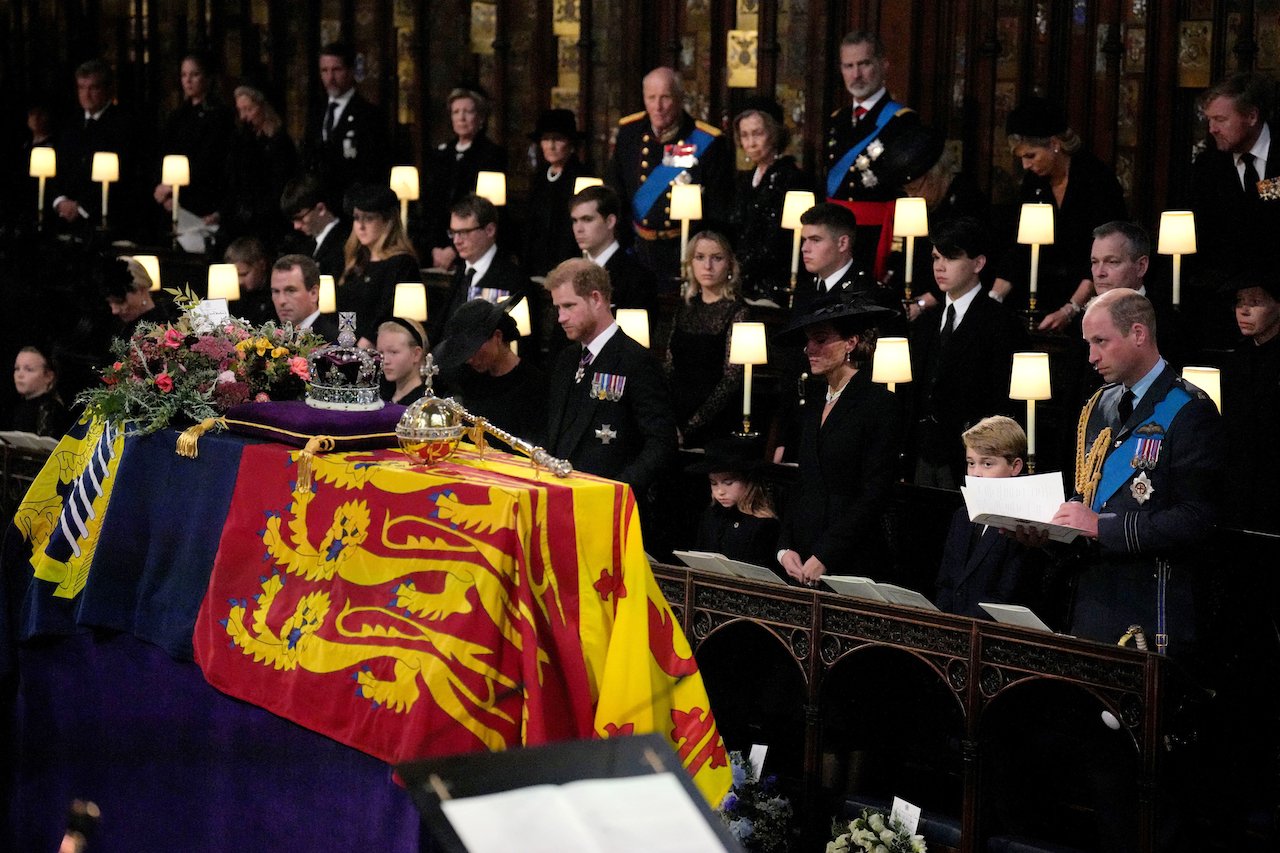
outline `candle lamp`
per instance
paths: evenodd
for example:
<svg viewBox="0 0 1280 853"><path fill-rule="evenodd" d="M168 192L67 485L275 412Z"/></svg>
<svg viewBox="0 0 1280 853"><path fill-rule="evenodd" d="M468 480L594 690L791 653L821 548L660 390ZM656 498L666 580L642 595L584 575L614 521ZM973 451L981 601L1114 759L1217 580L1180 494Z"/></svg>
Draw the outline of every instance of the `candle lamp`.
<svg viewBox="0 0 1280 853"><path fill-rule="evenodd" d="M133 260L139 264L146 273L151 283L149 290L155 292L161 290L161 281L158 257L153 255L134 255Z"/></svg>
<svg viewBox="0 0 1280 853"><path fill-rule="evenodd" d="M1053 205L1046 203L1024 203L1021 208L1017 238L1017 243L1031 245L1028 314L1029 326L1034 330L1037 311L1037 295L1040 246L1054 243L1054 232Z"/></svg>
<svg viewBox="0 0 1280 853"><path fill-rule="evenodd" d="M573 194L576 195L583 190L592 186L600 186L604 183L601 178L585 176L582 176L575 179Z"/></svg>
<svg viewBox="0 0 1280 853"><path fill-rule="evenodd" d="M1176 307L1180 306L1181 296L1181 256L1197 252L1194 213L1188 210L1180 211L1164 211L1161 215L1157 249L1158 254L1172 255L1172 304Z"/></svg>
<svg viewBox="0 0 1280 853"><path fill-rule="evenodd" d="M336 312L336 285L334 276L323 274L320 276L319 295L319 310L323 313L332 313Z"/></svg>
<svg viewBox="0 0 1280 853"><path fill-rule="evenodd" d="M208 271L208 288L207 295L208 299L225 299L229 302L238 300L240 297L238 272L235 265L230 263L210 264Z"/></svg>
<svg viewBox="0 0 1280 853"><path fill-rule="evenodd" d="M394 294L393 309L393 316L404 319L426 322L428 316L427 297L425 285L417 282L409 283L396 283Z"/></svg>
<svg viewBox="0 0 1280 853"><path fill-rule="evenodd" d="M180 187L190 185L190 170L188 158L184 155L165 155L162 162L162 183L172 186L172 221L174 234L177 235L179 214L179 195Z"/></svg>
<svg viewBox="0 0 1280 853"><path fill-rule="evenodd" d="M109 184L119 180L119 158L115 152L98 151L94 153L91 168L91 179L95 182L102 182L102 207L101 211L102 225L106 228L108 216L108 206Z"/></svg>
<svg viewBox="0 0 1280 853"><path fill-rule="evenodd" d="M54 148L39 145L31 150L29 166L29 176L38 178L37 218L37 222L42 225L43 221L46 179L56 176L56 153Z"/></svg>
<svg viewBox="0 0 1280 853"><path fill-rule="evenodd" d="M915 237L926 237L929 231L927 206L924 198L914 197L896 199L893 223L893 237L905 237L904 300L910 302L912 295L914 248Z"/></svg>
<svg viewBox="0 0 1280 853"><path fill-rule="evenodd" d="M628 336L646 348L650 347L649 321L647 309L629 309L623 308L616 311L616 320L621 330Z"/></svg>
<svg viewBox="0 0 1280 853"><path fill-rule="evenodd" d="M670 198L670 218L681 222L681 242L680 246L681 280L686 280L688 273L685 258L688 244L689 222L693 220L701 220L703 215L702 206L701 185L676 183L671 185Z"/></svg>
<svg viewBox="0 0 1280 853"><path fill-rule="evenodd" d="M1035 401L1051 399L1051 391L1048 353L1040 352L1016 352L1013 357L1009 398L1026 401L1028 450L1027 467L1030 473L1035 473L1035 458L1036 450Z"/></svg>
<svg viewBox="0 0 1280 853"><path fill-rule="evenodd" d="M886 337L877 341L873 358L872 381L886 385L889 391L895 392L897 383L912 382L909 342L906 337Z"/></svg>
<svg viewBox="0 0 1280 853"><path fill-rule="evenodd" d="M390 187L396 195L400 202L402 227L407 230L408 226L408 210L409 202L420 198L419 174L416 167L411 165L392 166L390 177Z"/></svg>
<svg viewBox="0 0 1280 853"><path fill-rule="evenodd" d="M793 231L793 245L790 270L790 281L788 299L788 308L793 303L796 285L801 243L801 216L816 204L814 192L806 191L790 190L785 195L780 227Z"/></svg>
<svg viewBox="0 0 1280 853"><path fill-rule="evenodd" d="M522 296L519 301L510 309L509 313L516 326L518 335L523 338L532 334L530 310L528 300ZM518 352L518 341L510 341L510 347L513 352Z"/></svg>
<svg viewBox="0 0 1280 853"><path fill-rule="evenodd" d="M1212 400L1221 414L1222 408L1221 379L1219 368L1203 366L1188 366L1183 368L1182 375L1183 379L1205 392Z"/></svg>
<svg viewBox="0 0 1280 853"><path fill-rule="evenodd" d="M743 424L742 435L752 435L751 426L752 365L767 363L767 344L765 326L759 322L734 322L731 332L729 363L744 365L743 402Z"/></svg>
<svg viewBox="0 0 1280 853"><path fill-rule="evenodd" d="M477 176L476 195L486 198L496 206L506 206L506 182L504 173L491 171L480 171Z"/></svg>

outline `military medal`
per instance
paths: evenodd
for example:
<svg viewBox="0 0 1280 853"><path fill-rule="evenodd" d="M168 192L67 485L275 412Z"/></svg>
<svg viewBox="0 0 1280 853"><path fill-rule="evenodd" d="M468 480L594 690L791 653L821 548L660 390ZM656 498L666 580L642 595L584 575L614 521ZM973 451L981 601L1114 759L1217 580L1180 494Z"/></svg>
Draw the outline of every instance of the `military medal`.
<svg viewBox="0 0 1280 853"><path fill-rule="evenodd" d="M592 381L590 396L596 399L614 402L620 401L624 391L626 380L626 376L604 373L594 373Z"/></svg>
<svg viewBox="0 0 1280 853"><path fill-rule="evenodd" d="M698 164L697 146L693 144L679 143L665 145L662 165L685 169L695 168Z"/></svg>
<svg viewBox="0 0 1280 853"><path fill-rule="evenodd" d="M1131 467L1143 471L1149 471L1154 470L1157 464L1165 430L1161 425L1154 423L1148 423L1135 430L1136 442L1134 456L1130 461Z"/></svg>
<svg viewBox="0 0 1280 853"><path fill-rule="evenodd" d="M601 428L594 431L595 436L600 440L603 445L609 445L611 441L617 438L617 432L611 428L610 424L602 424Z"/></svg>
<svg viewBox="0 0 1280 853"><path fill-rule="evenodd" d="M1145 470L1139 473L1131 482L1130 486L1131 494L1134 499L1139 505L1143 505L1149 499L1154 490Z"/></svg>

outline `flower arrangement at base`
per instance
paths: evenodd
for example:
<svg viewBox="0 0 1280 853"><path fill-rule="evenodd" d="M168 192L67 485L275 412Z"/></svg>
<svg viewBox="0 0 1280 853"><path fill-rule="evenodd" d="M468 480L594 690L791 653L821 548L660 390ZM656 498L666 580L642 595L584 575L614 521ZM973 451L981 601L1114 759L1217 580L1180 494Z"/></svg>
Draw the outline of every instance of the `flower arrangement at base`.
<svg viewBox="0 0 1280 853"><path fill-rule="evenodd" d="M927 848L923 836L909 833L899 820L886 818L882 813L864 809L861 816L848 823L837 821L833 827L833 840L827 844L826 853L846 853L850 851L865 851L869 853L925 853Z"/></svg>
<svg viewBox="0 0 1280 853"><path fill-rule="evenodd" d="M143 435L163 428L179 416L197 422L212 418L241 403L301 399L309 379L307 356L327 342L313 332L271 322L255 327L236 317L211 324L191 310L200 303L192 294L170 291L184 314L173 324L140 323L131 338L114 340L112 350L116 360L102 371L103 385L85 391L78 397L91 415L115 422L129 422Z"/></svg>
<svg viewBox="0 0 1280 853"><path fill-rule="evenodd" d="M765 853L789 850L793 811L790 801L776 792L776 777L771 775L759 780L750 762L740 751L730 752L730 759L733 783L719 808L721 818L745 849Z"/></svg>

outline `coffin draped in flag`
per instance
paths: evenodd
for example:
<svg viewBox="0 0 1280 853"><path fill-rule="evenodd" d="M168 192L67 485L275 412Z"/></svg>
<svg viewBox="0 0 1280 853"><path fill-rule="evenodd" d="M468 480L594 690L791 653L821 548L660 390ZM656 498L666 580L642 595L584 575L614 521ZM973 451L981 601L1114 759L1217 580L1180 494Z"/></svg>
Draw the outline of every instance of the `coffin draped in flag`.
<svg viewBox="0 0 1280 853"><path fill-rule="evenodd" d="M561 481L503 454L460 453L452 462L424 469L389 451L316 456L309 489L296 484L295 454L275 445L245 447L213 572L193 637L197 658L210 684L391 763L449 753L652 731L665 733L708 800L717 803L730 784L726 756L688 643L659 591L643 552L634 500L624 485L580 474Z"/></svg>

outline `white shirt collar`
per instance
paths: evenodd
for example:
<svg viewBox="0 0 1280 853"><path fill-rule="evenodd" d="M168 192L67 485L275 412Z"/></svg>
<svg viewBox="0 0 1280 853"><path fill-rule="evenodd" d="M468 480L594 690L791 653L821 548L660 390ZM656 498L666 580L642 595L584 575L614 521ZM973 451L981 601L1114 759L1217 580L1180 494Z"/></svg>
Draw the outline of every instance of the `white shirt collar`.
<svg viewBox="0 0 1280 853"><path fill-rule="evenodd" d="M1135 396L1133 403L1135 410L1139 403L1156 379L1164 370L1167 366L1166 360L1161 357L1157 361L1153 368L1129 389Z"/></svg>
<svg viewBox="0 0 1280 853"><path fill-rule="evenodd" d="M339 119L343 115L355 93L355 86L336 98L330 98L328 102L336 104L334 119L334 125L336 126Z"/></svg>
<svg viewBox="0 0 1280 853"><path fill-rule="evenodd" d="M591 352L593 361L598 358L601 351L608 342L619 330L618 324L614 321L604 330L597 335L586 347Z"/></svg>
<svg viewBox="0 0 1280 853"><path fill-rule="evenodd" d="M335 217L325 227L314 239L317 249L321 246L326 238L339 223L339 219Z"/></svg>
<svg viewBox="0 0 1280 853"><path fill-rule="evenodd" d="M602 250L599 255L593 257L588 254L587 258L598 266L604 267L615 253L619 250L620 246L619 241L615 240Z"/></svg>
<svg viewBox="0 0 1280 853"><path fill-rule="evenodd" d="M87 111L84 111L84 117L85 121L99 119L111 105L110 102L105 106L96 112L91 113Z"/></svg>
<svg viewBox="0 0 1280 853"><path fill-rule="evenodd" d="M824 293L830 293L835 287L844 277L853 265L852 257L848 262L837 271L827 278L823 279L823 287Z"/></svg>
<svg viewBox="0 0 1280 853"><path fill-rule="evenodd" d="M968 309L982 289L980 284L977 284L958 299L953 299L949 293L945 299L946 305L955 305L955 317L953 329L959 326L963 319ZM940 331L945 324L945 305L943 315L939 327Z"/></svg>
<svg viewBox="0 0 1280 853"><path fill-rule="evenodd" d="M304 320L297 324L297 328L302 329L308 329L312 328L314 324L320 316L321 312L318 308L314 312L307 316Z"/></svg>
<svg viewBox="0 0 1280 853"><path fill-rule="evenodd" d="M1264 123L1257 139L1247 153L1253 155L1255 169L1260 177L1265 177L1270 144L1270 133L1268 124ZM1233 159L1238 173L1243 181L1245 167L1241 160L1242 154L1234 154Z"/></svg>
<svg viewBox="0 0 1280 853"><path fill-rule="evenodd" d="M477 286L480 281L485 275L490 267L497 253L497 245L496 241L482 256L473 263L467 263L467 267L475 269L475 275L472 281L472 286Z"/></svg>
<svg viewBox="0 0 1280 853"><path fill-rule="evenodd" d="M860 106L869 112L879 103L881 99L885 97L887 89L883 86L865 100L859 101L855 100L853 104L854 109Z"/></svg>

